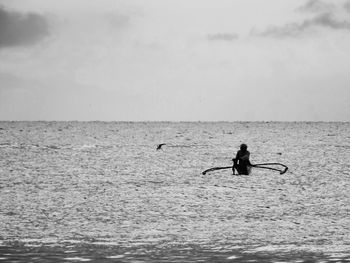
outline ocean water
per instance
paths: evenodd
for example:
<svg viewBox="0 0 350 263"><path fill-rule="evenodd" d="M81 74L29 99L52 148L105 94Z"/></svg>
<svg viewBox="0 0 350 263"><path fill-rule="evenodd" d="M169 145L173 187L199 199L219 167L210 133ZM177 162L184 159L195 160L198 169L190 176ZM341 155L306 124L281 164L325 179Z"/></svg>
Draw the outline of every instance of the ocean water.
<svg viewBox="0 0 350 263"><path fill-rule="evenodd" d="M350 123L290 123L258 122L178 123L79 122L0 122L0 262L64 262L85 261L110 262L350 262ZM221 170L202 175L202 171L213 166L229 166L239 146L243 142L248 144L252 163L279 162L288 166L289 170L283 175L273 171L256 169L248 176L236 176L229 170ZM166 143L161 150L155 150L158 143Z"/></svg>

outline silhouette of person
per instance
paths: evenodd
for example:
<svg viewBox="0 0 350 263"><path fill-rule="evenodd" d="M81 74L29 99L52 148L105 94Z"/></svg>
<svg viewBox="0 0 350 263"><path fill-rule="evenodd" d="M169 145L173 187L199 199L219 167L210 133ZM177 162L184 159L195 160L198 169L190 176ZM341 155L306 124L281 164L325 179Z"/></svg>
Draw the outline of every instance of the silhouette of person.
<svg viewBox="0 0 350 263"><path fill-rule="evenodd" d="M235 158L231 160L235 163L234 164L232 170L233 170L233 174L235 174L235 169L237 170L238 174L243 175L249 175L249 167L247 167L251 165L249 158L250 158L250 152L246 149L249 147L245 144L241 144L240 149L241 150L238 150Z"/></svg>

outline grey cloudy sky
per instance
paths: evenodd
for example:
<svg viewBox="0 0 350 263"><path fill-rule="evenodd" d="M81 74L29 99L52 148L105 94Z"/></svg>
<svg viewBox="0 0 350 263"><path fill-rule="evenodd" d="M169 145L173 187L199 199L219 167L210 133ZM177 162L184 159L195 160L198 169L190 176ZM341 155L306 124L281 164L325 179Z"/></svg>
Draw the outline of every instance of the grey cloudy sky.
<svg viewBox="0 0 350 263"><path fill-rule="evenodd" d="M142 121L152 120L187 121L339 121L350 121L350 0L143 0L0 0L0 120L109 120Z"/></svg>

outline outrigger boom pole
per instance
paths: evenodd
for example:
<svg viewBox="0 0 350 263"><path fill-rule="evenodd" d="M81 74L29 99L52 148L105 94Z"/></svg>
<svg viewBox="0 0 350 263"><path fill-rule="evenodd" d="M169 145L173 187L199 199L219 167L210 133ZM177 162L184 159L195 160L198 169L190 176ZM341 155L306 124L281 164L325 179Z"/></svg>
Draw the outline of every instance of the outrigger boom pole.
<svg viewBox="0 0 350 263"><path fill-rule="evenodd" d="M272 170L279 171L281 175L282 174L283 174L287 172L288 168L286 165L279 163L263 163L259 164L252 165L252 167L254 167L259 168ZM284 167L284 170L282 170L274 168L268 167L264 167L267 165L278 165Z"/></svg>
<svg viewBox="0 0 350 263"><path fill-rule="evenodd" d="M232 166L228 166L224 167L214 167L206 170L201 173L204 175L208 172L209 172L217 170L227 169L231 169L234 167Z"/></svg>

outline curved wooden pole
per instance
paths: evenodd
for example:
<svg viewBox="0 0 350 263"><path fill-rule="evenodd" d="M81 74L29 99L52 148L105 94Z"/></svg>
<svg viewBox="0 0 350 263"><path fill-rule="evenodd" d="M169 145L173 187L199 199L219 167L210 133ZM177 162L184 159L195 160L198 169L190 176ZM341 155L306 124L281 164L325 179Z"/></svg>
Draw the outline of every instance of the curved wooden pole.
<svg viewBox="0 0 350 263"><path fill-rule="evenodd" d="M216 167L210 168L202 172L203 176L204 175L208 172L209 172L217 170L227 169L231 169L234 167L232 166L227 166L225 167Z"/></svg>
<svg viewBox="0 0 350 263"><path fill-rule="evenodd" d="M252 167L264 169L267 169L277 171L281 173L279 174L283 174L286 173L287 169L288 171L288 167L286 167L286 165L284 170L282 170L274 168L261 166L257 165L252 165Z"/></svg>
<svg viewBox="0 0 350 263"><path fill-rule="evenodd" d="M283 164L279 163L262 163L258 164L253 164L257 166L268 165L278 165L282 166L286 168L287 166Z"/></svg>
<svg viewBox="0 0 350 263"><path fill-rule="evenodd" d="M283 174L287 172L288 168L286 165L279 163L259 163L261 164L256 164L251 166L258 168L267 169L278 171L281 173L279 174ZM268 167L263 167L267 165L278 165L284 167L284 169L282 170L274 168Z"/></svg>

